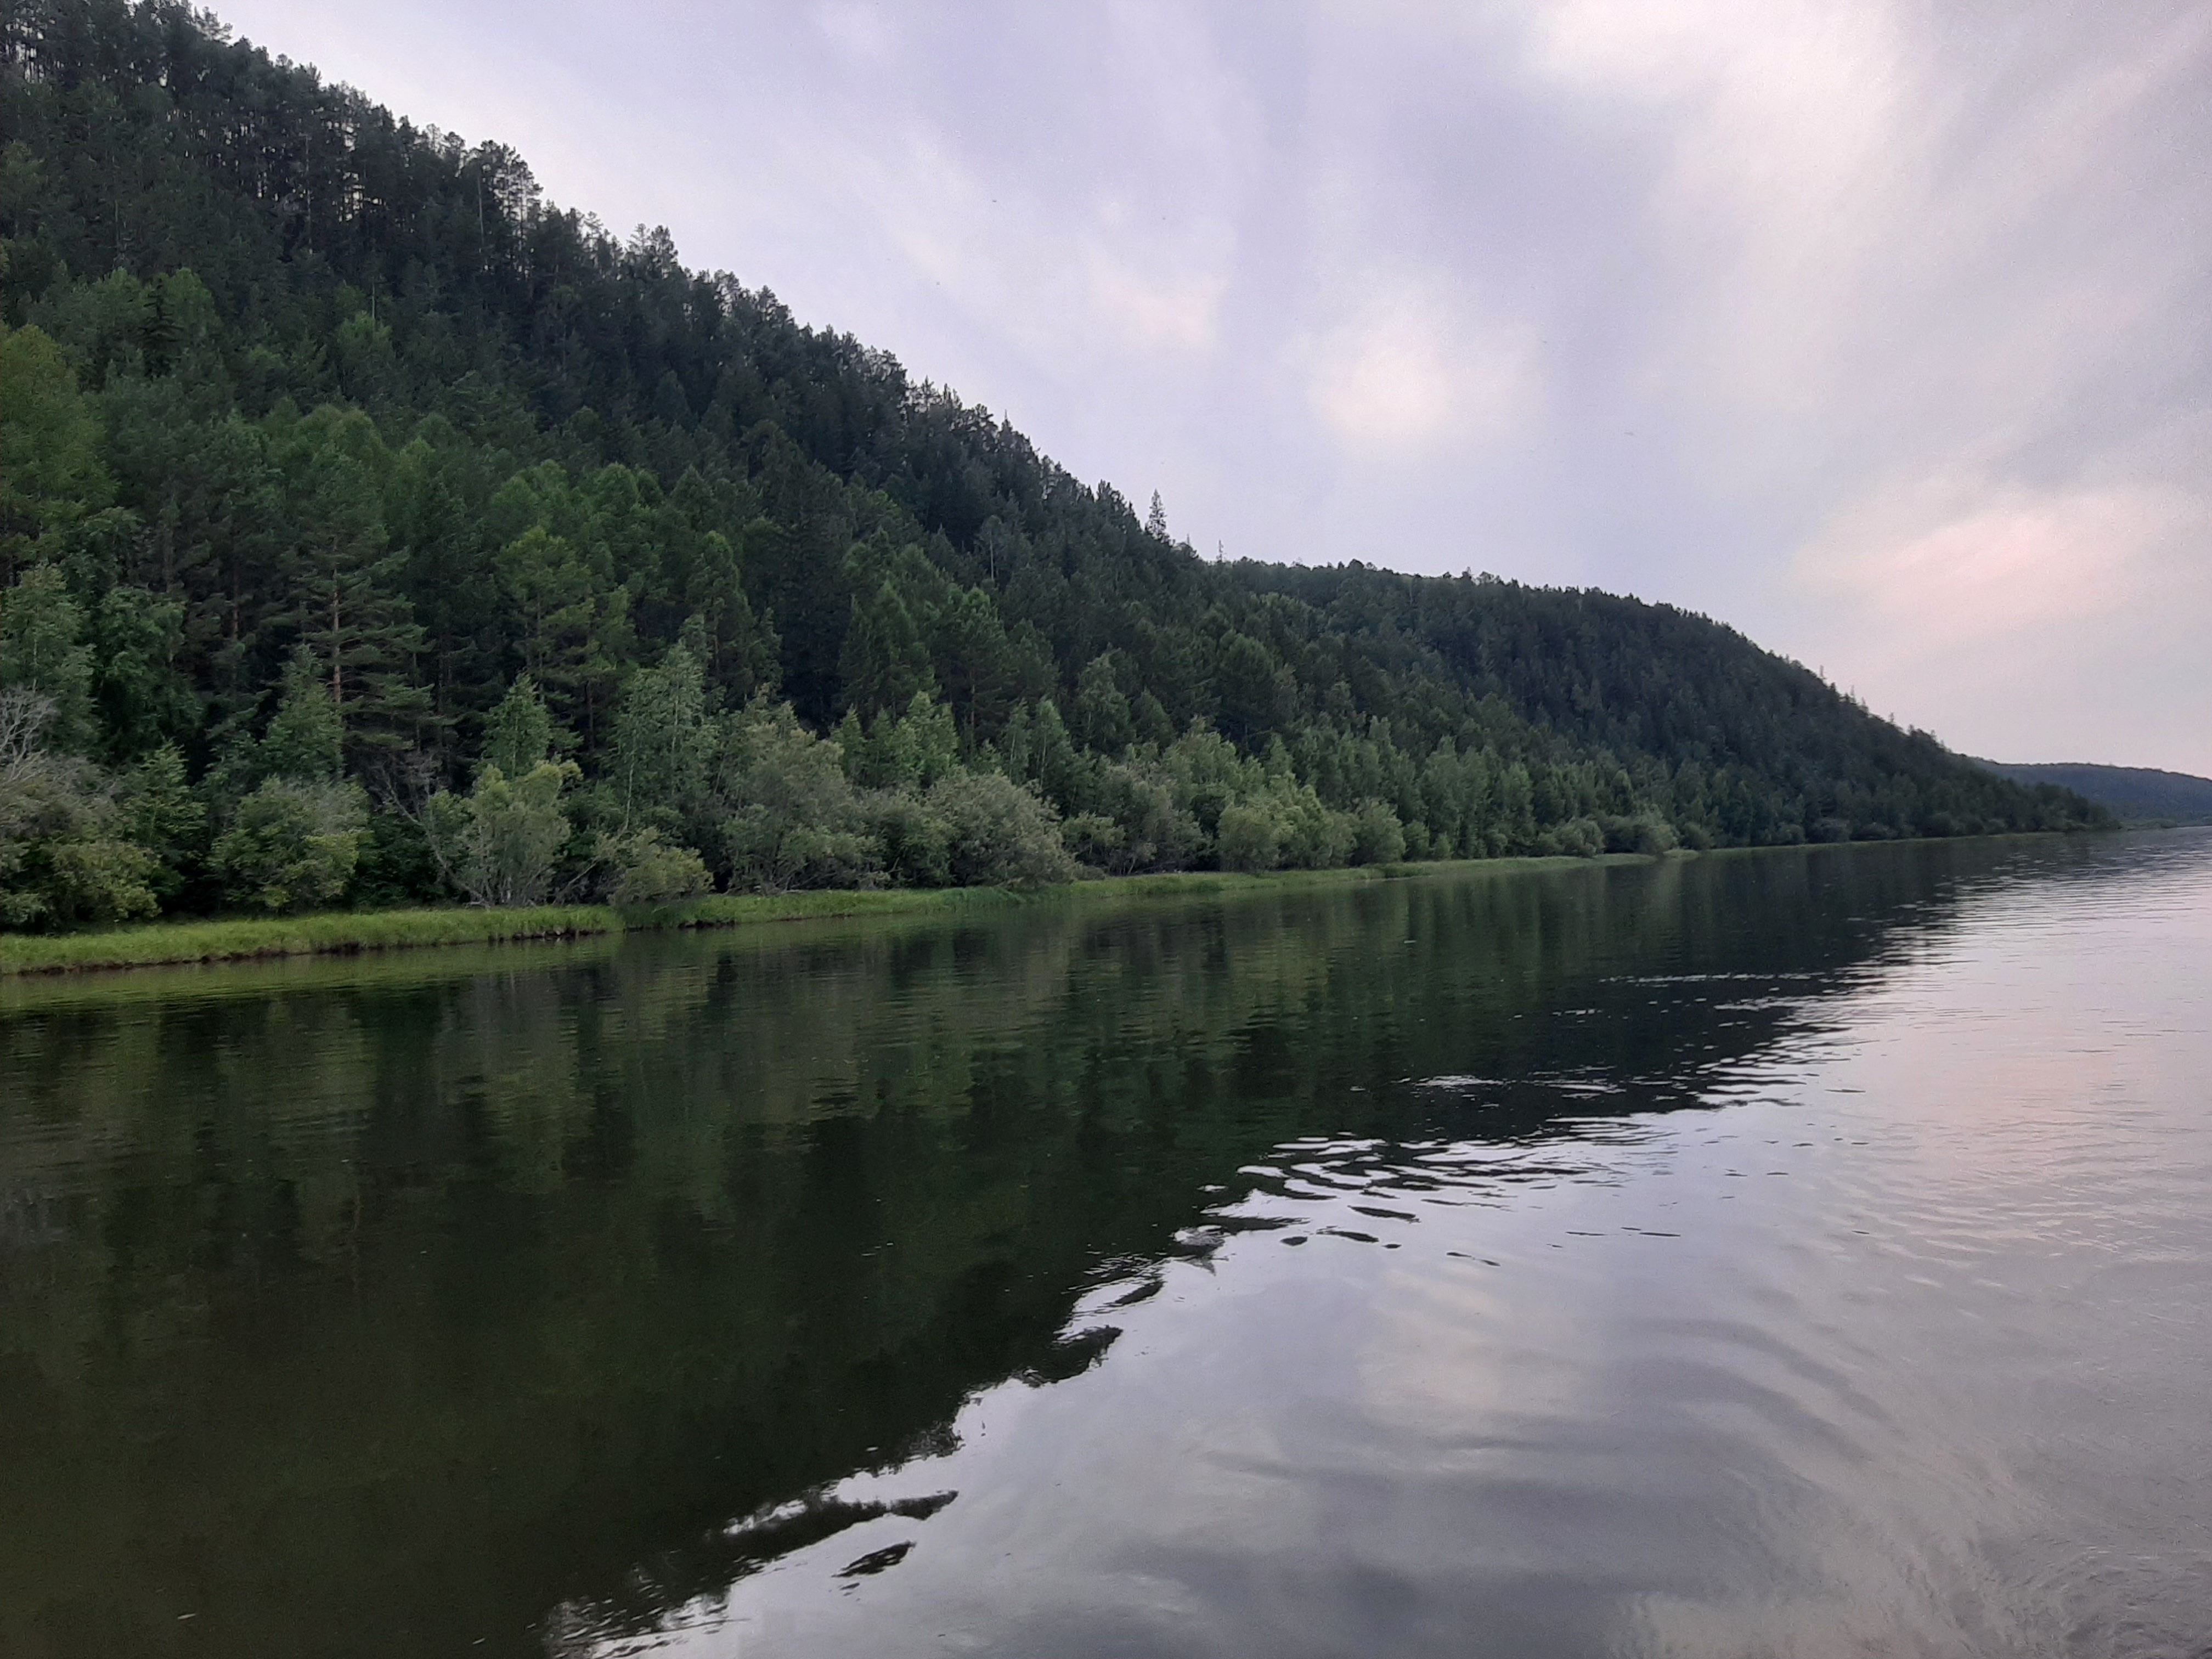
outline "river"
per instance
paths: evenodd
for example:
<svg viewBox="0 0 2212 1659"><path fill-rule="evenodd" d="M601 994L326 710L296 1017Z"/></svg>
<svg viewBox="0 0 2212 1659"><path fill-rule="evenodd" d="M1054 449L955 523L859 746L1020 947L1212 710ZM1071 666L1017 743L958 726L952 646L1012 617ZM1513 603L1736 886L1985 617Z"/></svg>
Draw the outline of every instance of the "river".
<svg viewBox="0 0 2212 1659"><path fill-rule="evenodd" d="M1810 848L1160 897L1055 899L988 914L0 984L0 1655L18 1656L2087 1656L2194 1659L2212 1652L2212 833Z"/></svg>

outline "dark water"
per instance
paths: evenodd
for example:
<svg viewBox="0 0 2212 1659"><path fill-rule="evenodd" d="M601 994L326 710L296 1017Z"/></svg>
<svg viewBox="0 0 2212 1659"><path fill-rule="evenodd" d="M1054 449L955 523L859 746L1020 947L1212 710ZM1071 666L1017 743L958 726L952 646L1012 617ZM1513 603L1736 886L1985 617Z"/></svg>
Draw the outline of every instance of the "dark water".
<svg viewBox="0 0 2212 1659"><path fill-rule="evenodd" d="M0 988L0 1653L13 1656L530 1654L1212 1656L2198 1656L2212 1650L2212 835L1812 850L1158 902L1043 903L975 925L831 927Z"/></svg>

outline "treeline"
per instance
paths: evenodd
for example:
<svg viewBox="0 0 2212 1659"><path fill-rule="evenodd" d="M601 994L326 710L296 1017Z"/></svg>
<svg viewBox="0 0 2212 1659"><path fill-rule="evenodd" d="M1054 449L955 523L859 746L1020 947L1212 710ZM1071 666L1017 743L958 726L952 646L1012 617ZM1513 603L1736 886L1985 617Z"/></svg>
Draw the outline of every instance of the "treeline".
<svg viewBox="0 0 2212 1659"><path fill-rule="evenodd" d="M1702 618L1613 597L1495 580L1204 562L1107 486L1082 486L1011 428L846 337L799 326L770 294L683 268L665 231L623 239L545 202L514 152L416 127L166 0L10 0L0 22L0 924L20 927L180 910L595 895L643 902L720 887L1060 879L1079 872L1758 843L2086 826L2102 815L2066 791L2016 787L1865 713L1814 676Z"/></svg>

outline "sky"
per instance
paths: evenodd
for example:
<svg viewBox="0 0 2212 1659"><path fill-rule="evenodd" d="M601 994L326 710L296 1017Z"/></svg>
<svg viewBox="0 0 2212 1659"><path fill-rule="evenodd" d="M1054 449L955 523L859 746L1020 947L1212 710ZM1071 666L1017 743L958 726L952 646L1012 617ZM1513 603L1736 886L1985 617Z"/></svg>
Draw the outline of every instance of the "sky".
<svg viewBox="0 0 2212 1659"><path fill-rule="evenodd" d="M241 35L353 85L419 123L518 148L552 199L628 229L666 225L687 261L773 290L802 321L850 333L1012 422L1073 474L1164 505L1172 532L1209 555L1461 571L1629 592L1711 615L1960 750L2005 761L2093 760L2212 774L2212 9L2199 0L899 0L380 1L228 0L216 9Z"/></svg>

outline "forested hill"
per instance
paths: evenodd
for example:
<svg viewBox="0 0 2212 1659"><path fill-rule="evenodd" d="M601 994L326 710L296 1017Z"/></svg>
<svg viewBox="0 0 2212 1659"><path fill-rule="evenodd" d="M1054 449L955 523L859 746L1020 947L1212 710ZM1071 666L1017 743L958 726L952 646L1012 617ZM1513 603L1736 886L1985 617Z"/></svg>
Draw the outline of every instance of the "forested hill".
<svg viewBox="0 0 2212 1659"><path fill-rule="evenodd" d="M665 231L617 239L590 217L547 204L514 152L421 127L228 35L209 15L157 0L4 0L0 21L0 923L20 926L173 908L392 902L444 893L515 902L592 888L639 900L716 885L1054 878L1084 864L1112 871L1949 834L2099 823L2102 813L2066 791L2017 787L1888 724L1726 629L1662 606L1493 580L1205 562L1109 487L1080 484L1009 427L844 335L800 326L770 293L684 268Z"/></svg>
<svg viewBox="0 0 2212 1659"><path fill-rule="evenodd" d="M2212 779L2162 770L2088 763L2009 764L1983 761L1990 770L2015 781L2031 785L2049 784L2075 792L2128 823L2212 823Z"/></svg>

